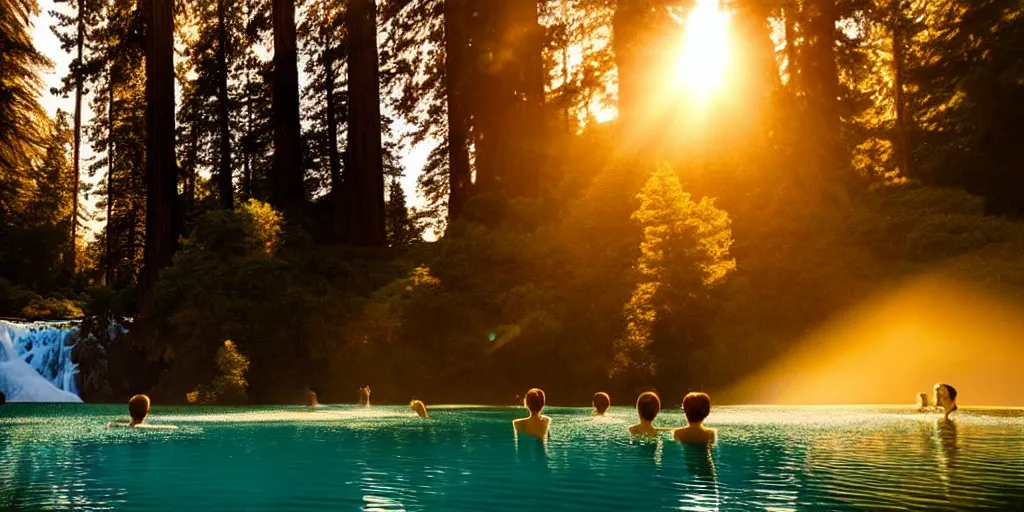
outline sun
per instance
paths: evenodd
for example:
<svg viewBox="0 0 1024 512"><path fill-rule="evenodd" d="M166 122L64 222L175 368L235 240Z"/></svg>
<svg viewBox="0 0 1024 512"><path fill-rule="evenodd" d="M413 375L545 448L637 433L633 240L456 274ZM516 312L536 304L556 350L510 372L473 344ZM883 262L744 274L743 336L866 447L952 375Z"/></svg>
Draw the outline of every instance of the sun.
<svg viewBox="0 0 1024 512"><path fill-rule="evenodd" d="M718 0L696 0L695 4L689 11L685 18L681 45L675 67L675 80L699 100L704 101L725 84L726 65L729 55L729 14L720 9Z"/></svg>

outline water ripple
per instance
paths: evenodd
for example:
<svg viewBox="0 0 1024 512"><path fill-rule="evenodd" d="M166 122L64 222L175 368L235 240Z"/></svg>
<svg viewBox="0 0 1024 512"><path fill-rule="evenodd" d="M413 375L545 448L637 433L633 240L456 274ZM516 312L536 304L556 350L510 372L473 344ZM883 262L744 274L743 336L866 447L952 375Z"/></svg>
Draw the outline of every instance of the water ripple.
<svg viewBox="0 0 1024 512"><path fill-rule="evenodd" d="M798 408L718 407L708 421L720 429L720 442L712 448L678 446L667 435L657 440L633 440L624 432L636 415L629 408L614 408L608 418L593 418L583 409L552 408L551 440L546 444L526 437L514 442L510 422L522 409L457 406L431 408L431 420L421 420L404 407L354 407L154 408L152 421L179 424L181 431L104 430L104 423L123 417L123 406L13 404L0 409L0 510L252 510L256 511L359 510L681 510L1024 510L1024 410L964 410L951 425L932 415L891 408ZM658 418L662 427L683 424L682 413L671 409Z"/></svg>

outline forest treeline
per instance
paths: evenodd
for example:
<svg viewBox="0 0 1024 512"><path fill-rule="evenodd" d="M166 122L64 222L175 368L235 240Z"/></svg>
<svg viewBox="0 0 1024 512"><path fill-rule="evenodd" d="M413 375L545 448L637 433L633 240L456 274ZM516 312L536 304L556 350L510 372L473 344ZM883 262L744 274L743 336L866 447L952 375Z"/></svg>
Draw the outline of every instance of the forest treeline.
<svg viewBox="0 0 1024 512"><path fill-rule="evenodd" d="M0 315L48 318L87 315L134 317L130 338L120 343L95 335L77 351L84 398L103 401L143 390L169 401L298 401L307 387L326 400L350 400L358 386L370 383L381 400L511 402L521 389L537 385L583 402L597 388L629 393L650 386L675 396L692 389L719 390L774 358L830 317L911 275L934 270L1024 295L1024 179L1019 127L1024 111L1024 8L1018 0L722 0L730 33L722 86L707 97L688 91L677 64L692 0L62 0L53 30L72 62L60 88L43 92L41 74L50 64L29 36L36 0L0 0ZM420 143L431 150L417 184L425 207L410 210L400 183L399 157ZM73 99L74 109L49 119L40 102L44 93ZM218 398L217 384L231 381L231 391ZM84 197L99 198L95 212L84 206ZM436 242L423 242L426 228L440 235Z"/></svg>

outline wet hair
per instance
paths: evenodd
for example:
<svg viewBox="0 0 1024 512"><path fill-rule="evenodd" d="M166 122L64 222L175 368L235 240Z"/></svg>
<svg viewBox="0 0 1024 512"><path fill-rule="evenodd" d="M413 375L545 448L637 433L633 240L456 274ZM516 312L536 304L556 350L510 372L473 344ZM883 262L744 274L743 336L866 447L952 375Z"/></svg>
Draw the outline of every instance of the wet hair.
<svg viewBox="0 0 1024 512"><path fill-rule="evenodd" d="M660 411L661 407L660 399L655 392L644 392L638 398L636 404L636 408L639 416L646 421L653 421L657 416Z"/></svg>
<svg viewBox="0 0 1024 512"><path fill-rule="evenodd" d="M607 393L603 392L599 392L594 394L593 399L593 405L596 411L602 414L607 411L610 406L610 397Z"/></svg>
<svg viewBox="0 0 1024 512"><path fill-rule="evenodd" d="M425 405L421 400L417 400L413 399L409 404L411 408L416 409L417 406L423 407L425 410Z"/></svg>
<svg viewBox="0 0 1024 512"><path fill-rule="evenodd" d="M540 413L545 405L546 399L544 391L538 388L532 388L527 393L524 400L526 407L533 413Z"/></svg>
<svg viewBox="0 0 1024 512"><path fill-rule="evenodd" d="M936 388L943 387L947 390L948 395L951 400L955 401L957 397L957 393L956 389L952 386L948 384L942 383L936 384Z"/></svg>
<svg viewBox="0 0 1024 512"><path fill-rule="evenodd" d="M134 422L141 423L148 414L150 407L150 401L149 397L143 394L132 396L128 403L129 414Z"/></svg>
<svg viewBox="0 0 1024 512"><path fill-rule="evenodd" d="M711 399L706 393L698 392L691 392L686 395L683 400L683 410L688 422L700 422L707 418L710 412L711 404Z"/></svg>

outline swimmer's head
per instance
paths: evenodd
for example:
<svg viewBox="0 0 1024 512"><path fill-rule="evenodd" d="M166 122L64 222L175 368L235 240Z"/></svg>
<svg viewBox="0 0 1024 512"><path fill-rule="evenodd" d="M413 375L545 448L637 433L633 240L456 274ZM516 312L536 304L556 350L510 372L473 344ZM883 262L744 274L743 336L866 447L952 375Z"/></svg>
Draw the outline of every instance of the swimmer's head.
<svg viewBox="0 0 1024 512"><path fill-rule="evenodd" d="M148 414L150 407L150 400L148 396L141 394L133 396L129 401L128 407L132 425L138 424L142 423Z"/></svg>
<svg viewBox="0 0 1024 512"><path fill-rule="evenodd" d="M927 393L922 392L918 394L917 403L918 407L929 407L929 402L928 398Z"/></svg>
<svg viewBox="0 0 1024 512"><path fill-rule="evenodd" d="M660 411L661 407L660 399L655 392L644 392L638 398L636 404L637 413L640 418L646 421L654 421Z"/></svg>
<svg viewBox="0 0 1024 512"><path fill-rule="evenodd" d="M684 397L682 406L688 422L693 423L697 423L702 422L706 419L710 412L711 402L710 396L705 393L699 392L691 392Z"/></svg>
<svg viewBox="0 0 1024 512"><path fill-rule="evenodd" d="M595 410L597 414L603 414L607 411L610 406L610 397L607 393L603 392L597 392L593 397L592 403Z"/></svg>
<svg viewBox="0 0 1024 512"><path fill-rule="evenodd" d="M958 407L956 406L957 390L950 385L943 383L937 383L934 388L935 405L941 407L948 412L954 410Z"/></svg>
<svg viewBox="0 0 1024 512"><path fill-rule="evenodd" d="M414 410L418 415L422 417L426 417L427 413L425 404L419 400L412 400L410 403L410 408Z"/></svg>
<svg viewBox="0 0 1024 512"><path fill-rule="evenodd" d="M546 399L544 391L538 388L532 388L527 393L524 399L524 404L531 413L535 414L539 414L545 405Z"/></svg>

